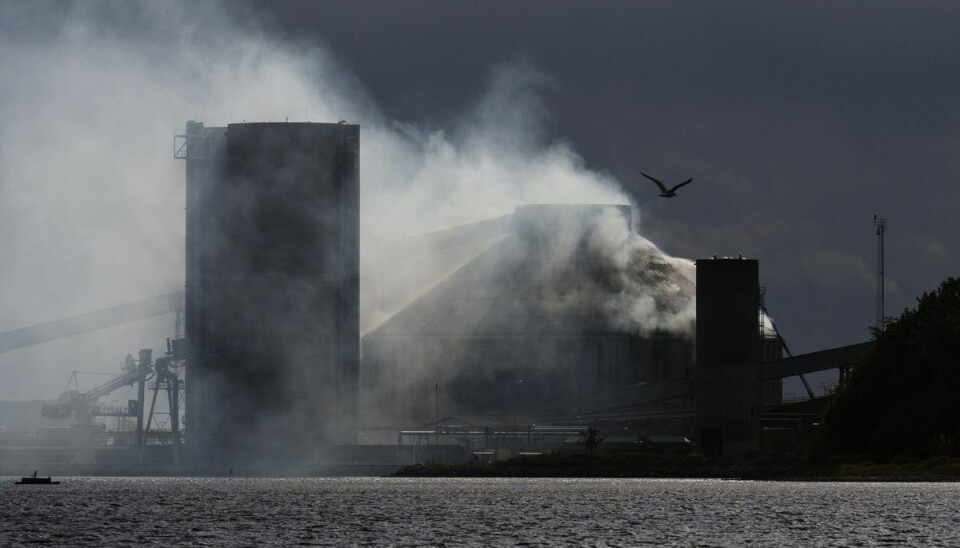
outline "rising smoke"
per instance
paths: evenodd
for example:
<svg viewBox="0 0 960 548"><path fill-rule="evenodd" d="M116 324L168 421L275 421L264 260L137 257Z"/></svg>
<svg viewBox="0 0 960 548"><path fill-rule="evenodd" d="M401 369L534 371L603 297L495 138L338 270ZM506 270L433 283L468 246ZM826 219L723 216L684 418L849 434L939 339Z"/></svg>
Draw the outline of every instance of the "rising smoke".
<svg viewBox="0 0 960 548"><path fill-rule="evenodd" d="M551 79L523 60L493 68L487 93L441 130L387 118L328 50L316 45L282 42L254 23L254 14L221 3L53 3L6 3L0 9L0 262L0 329L10 329L183 288L183 165L172 159L172 137L188 119L203 121L208 127L243 121L348 121L361 124L361 281L363 329L370 329L481 248L453 258L423 255L402 269L405 276L425 281L384 307L373 291L386 259L378 254L399 239L511 213L517 205L540 203L629 203L614 178L588 169L572 147L547 135L539 92ZM650 263L667 264L692 280L692 263L668 257L632 231L624 217L600 216L590 230L589 246L611 267L603 308L626 329L686 331L692 316L692 292L685 284L661 284ZM112 363L140 347L162 348L173 323L164 318L0 356L0 399L56 398L71 370L111 371Z"/></svg>

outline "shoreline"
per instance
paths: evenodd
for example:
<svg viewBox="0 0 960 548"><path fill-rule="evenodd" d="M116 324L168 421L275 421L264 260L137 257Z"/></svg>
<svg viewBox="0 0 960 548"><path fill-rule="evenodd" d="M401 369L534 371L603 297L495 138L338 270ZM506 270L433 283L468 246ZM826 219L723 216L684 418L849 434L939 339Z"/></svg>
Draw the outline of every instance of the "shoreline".
<svg viewBox="0 0 960 548"><path fill-rule="evenodd" d="M583 474L544 474L540 475L502 474L493 473L487 474L418 473L411 474L403 471L399 471L387 477L402 478L449 478L478 479L620 479L707 480L750 481L766 482L859 483L960 483L960 477L949 475L903 475L881 476L836 476L819 474L815 475L787 475L783 476L760 474L655 474L605 475Z"/></svg>
<svg viewBox="0 0 960 548"><path fill-rule="evenodd" d="M716 479L754 481L831 482L960 482L960 459L941 458L895 463L880 463L873 461L837 462L822 466L812 466L795 460L755 462L743 461L723 461L711 462L698 458L674 456L624 455L589 456L581 455L554 455L535 457L522 457L491 463L446 464L442 463L423 463L405 466L393 473L392 477L424 477L557 478L583 478Z"/></svg>
<svg viewBox="0 0 960 548"><path fill-rule="evenodd" d="M192 464L120 463L93 465L54 463L0 463L0 476L21 477L38 470L44 475L63 477L198 477L221 478L237 477L292 478L359 477L437 478L581 478L604 479L630 478L643 479L709 479L755 481L817 482L960 482L960 459L941 457L924 460L881 462L864 459L835 460L830 464L815 466L793 457L778 459L759 457L752 459L705 459L699 455L654 455L639 453L602 453L592 456L580 453L556 453L537 456L526 456L488 463L450 463L432 462L411 464L381 463L350 463L301 465L297 466L262 463L207 465Z"/></svg>

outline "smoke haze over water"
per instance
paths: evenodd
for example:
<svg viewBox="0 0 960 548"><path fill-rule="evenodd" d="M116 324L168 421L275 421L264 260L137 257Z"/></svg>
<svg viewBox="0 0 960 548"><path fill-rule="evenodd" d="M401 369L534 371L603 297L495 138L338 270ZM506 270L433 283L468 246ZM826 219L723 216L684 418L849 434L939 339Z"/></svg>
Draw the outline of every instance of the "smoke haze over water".
<svg viewBox="0 0 960 548"><path fill-rule="evenodd" d="M442 129L386 119L332 53L316 45L280 41L252 22L255 14L219 3L37 3L0 5L0 239L0 331L179 290L183 287L184 166L172 158L172 138L189 118L211 127L239 121L347 121L361 125L361 322L365 329L395 310L380 310L370 288L383 261L372 255L397 239L511 213L516 205L532 203L628 203L614 179L590 170L566 143L547 139L539 93L551 80L526 61L514 61L492 68L488 88L476 104ZM126 353L150 347L160 352L174 320L160 318L0 355L0 399L56 398L72 370L112 371ZM652 254L652 243L622 232L630 227L602 220L592 246L615 241ZM435 281L453 266L424 257L407 275ZM620 300L611 305L614 313L642 322L650 310L642 301ZM610 256L629 290L634 262L622 251ZM691 264L664 257L688 272Z"/></svg>

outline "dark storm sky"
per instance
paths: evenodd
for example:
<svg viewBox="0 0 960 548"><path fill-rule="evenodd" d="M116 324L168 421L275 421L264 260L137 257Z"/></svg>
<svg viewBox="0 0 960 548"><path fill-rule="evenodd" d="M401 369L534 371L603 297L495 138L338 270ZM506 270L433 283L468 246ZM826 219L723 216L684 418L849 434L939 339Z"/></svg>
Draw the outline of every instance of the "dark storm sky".
<svg viewBox="0 0 960 548"><path fill-rule="evenodd" d="M767 305L794 352L865 341L875 313L876 241L872 220L874 213L887 218L887 314L896 314L948 276L960 274L956 255L960 125L960 4L952 2L836 2L386 1L379 2L273 0L256 4L271 31L287 39L325 42L343 65L354 74L388 117L442 128L478 98L494 65L524 57L554 80L543 92L552 137L571 142L591 169L615 175L634 195L641 208L641 231L672 254L691 258L740 254L761 260L761 284L767 287ZM659 200L641 170L673 183L695 177L676 200Z"/></svg>
<svg viewBox="0 0 960 548"><path fill-rule="evenodd" d="M960 2L790 2L362 0L337 1L241 0L216 2L35 0L0 3L0 330L12 329L173 291L182 286L183 165L169 157L170 138L191 118L213 125L240 121L302 119L344 112L365 119L366 207L383 224L406 221L425 192L393 193L404 177L426 165L420 189L451 188L435 181L465 174L475 177L445 210L456 220L467 203L478 217L501 214L513 204L472 201L479 175L511 173L566 175L556 188L601 184L607 174L619 180L639 207L640 231L672 255L694 259L739 253L759 260L769 309L795 353L866 341L874 317L876 241L871 219L876 212L890 221L887 243L887 313L895 315L948 276L959 275L957 220L960 138ZM71 370L103 370L137 348L162 348L171 322L159 320L0 355L0 399L56 397ZM509 93L491 102L491 74L503 73L503 66L532 66L551 77L541 91L548 139L570 144L591 172L584 175L563 147L523 146L494 171L483 171L486 151L469 150L451 160L420 145L440 129L451 135L469 125L484 140L492 127L506 126L502 142L511 147L533 117ZM673 183L695 178L675 199L662 200L641 170ZM540 169L551 162L563 164L555 172ZM344 100L360 86L360 101ZM528 166L514 160L532 153ZM561 148L559 159L544 152Z"/></svg>

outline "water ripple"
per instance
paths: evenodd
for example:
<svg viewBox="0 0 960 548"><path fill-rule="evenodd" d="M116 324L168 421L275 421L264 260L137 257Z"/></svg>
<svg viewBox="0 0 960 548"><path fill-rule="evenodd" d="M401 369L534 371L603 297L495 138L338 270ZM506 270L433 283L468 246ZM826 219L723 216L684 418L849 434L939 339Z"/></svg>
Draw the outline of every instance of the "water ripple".
<svg viewBox="0 0 960 548"><path fill-rule="evenodd" d="M945 483L828 483L626 479L455 479L313 478L309 479L213 478L65 478L60 486L14 486L12 478L0 485L0 546L105 546L130 545L185 546L558 546L848 546L959 546L960 542L960 485Z"/></svg>

